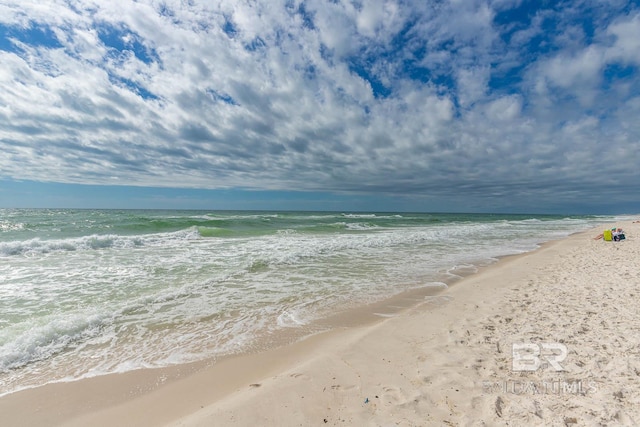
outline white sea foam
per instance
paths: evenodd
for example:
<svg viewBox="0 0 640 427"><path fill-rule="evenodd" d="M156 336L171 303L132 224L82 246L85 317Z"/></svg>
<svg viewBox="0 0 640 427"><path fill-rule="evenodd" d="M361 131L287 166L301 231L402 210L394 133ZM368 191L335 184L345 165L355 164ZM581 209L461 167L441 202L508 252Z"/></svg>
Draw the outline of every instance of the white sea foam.
<svg viewBox="0 0 640 427"><path fill-rule="evenodd" d="M45 240L40 238L35 238L22 241L16 241L0 242L0 256L13 256L17 255L32 256L54 252L63 251L67 252L89 250L97 250L109 248L123 249L124 248L132 248L146 245L151 246L165 245L170 241L179 241L192 240L200 238L198 230L194 227L189 229L176 232L147 235L143 237L139 236L107 235L91 235L74 238Z"/></svg>
<svg viewBox="0 0 640 427"><path fill-rule="evenodd" d="M304 324L304 322L298 319L295 313L288 310L284 310L277 318L277 325L281 327L293 327L300 326Z"/></svg>
<svg viewBox="0 0 640 427"><path fill-rule="evenodd" d="M436 282L431 282L424 285L426 287L435 287L448 288L448 286L447 284L443 282L435 281Z"/></svg>
<svg viewBox="0 0 640 427"><path fill-rule="evenodd" d="M345 224L345 227L350 230L367 230L379 229L380 227L374 224L366 223L347 223L349 224Z"/></svg>
<svg viewBox="0 0 640 427"><path fill-rule="evenodd" d="M0 232L5 232L23 230L25 226L23 223L10 221L0 220Z"/></svg>
<svg viewBox="0 0 640 427"><path fill-rule="evenodd" d="M56 354L77 343L98 335L105 319L100 315L86 313L82 315L72 315L45 317L37 319L37 322L30 324L21 324L19 328L3 328L0 334L0 361L0 371L5 372L22 367L30 363L47 359Z"/></svg>

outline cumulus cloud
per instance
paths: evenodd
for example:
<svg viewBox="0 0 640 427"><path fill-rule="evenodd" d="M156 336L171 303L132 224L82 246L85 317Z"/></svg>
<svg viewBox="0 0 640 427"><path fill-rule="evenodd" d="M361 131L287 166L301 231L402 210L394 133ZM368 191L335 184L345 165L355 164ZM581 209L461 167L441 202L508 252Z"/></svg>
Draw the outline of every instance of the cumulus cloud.
<svg viewBox="0 0 640 427"><path fill-rule="evenodd" d="M394 194L465 201L490 208L498 202L531 204L533 199L555 203L558 197L577 203L591 197L596 201L614 185L630 191L640 182L638 173L640 93L638 74L640 51L640 10L625 2L613 2L606 10L595 1L571 2L547 9L516 1L330 1L311 0L191 2L143 0L48 2L1 0L0 7L0 171L3 178L59 182L193 188L246 188Z"/></svg>

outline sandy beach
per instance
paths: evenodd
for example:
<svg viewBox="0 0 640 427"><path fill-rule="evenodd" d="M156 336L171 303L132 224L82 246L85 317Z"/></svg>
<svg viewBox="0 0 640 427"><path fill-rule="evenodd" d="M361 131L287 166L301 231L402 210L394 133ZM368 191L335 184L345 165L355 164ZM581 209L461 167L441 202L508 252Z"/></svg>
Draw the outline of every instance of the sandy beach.
<svg viewBox="0 0 640 427"><path fill-rule="evenodd" d="M289 426L336 425L402 426L461 425L627 426L640 425L640 264L640 223L628 222L608 225L624 228L627 239L619 243L593 239L605 226L550 243L533 252L504 259L460 281L435 296L412 297L402 305L411 306L390 317L370 316L376 320L315 335L292 345L218 361L157 370L146 370L49 385L0 397L0 417L2 426L218 426Z"/></svg>

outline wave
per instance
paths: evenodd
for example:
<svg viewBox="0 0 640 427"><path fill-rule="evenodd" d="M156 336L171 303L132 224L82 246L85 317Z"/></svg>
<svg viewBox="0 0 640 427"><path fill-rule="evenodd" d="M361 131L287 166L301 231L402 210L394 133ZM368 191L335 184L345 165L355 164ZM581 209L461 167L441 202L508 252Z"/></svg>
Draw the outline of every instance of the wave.
<svg viewBox="0 0 640 427"><path fill-rule="evenodd" d="M93 249L91 250L103 249L113 247L122 247L120 248L140 246L143 243L138 239L130 239L119 236L89 236L84 238L63 240L52 240L48 241L37 238L26 241L8 242L0 243L0 255L5 256L19 256L17 255L31 256L56 252L67 252Z"/></svg>
<svg viewBox="0 0 640 427"><path fill-rule="evenodd" d="M214 227L199 226L197 228L199 236L204 237L228 237L237 234L232 230L224 228Z"/></svg>
<svg viewBox="0 0 640 427"><path fill-rule="evenodd" d="M59 252L69 252L106 249L112 248L121 249L126 249L152 245L156 246L165 244L170 241L181 240L190 240L200 238L196 227L172 233L163 233L138 236L114 235L93 235L74 238L48 240L37 238L21 241L0 242L0 256L35 256Z"/></svg>
<svg viewBox="0 0 640 427"><path fill-rule="evenodd" d="M19 231L25 229L25 224L20 222L2 221L0 221L0 232L4 232Z"/></svg>
<svg viewBox="0 0 640 427"><path fill-rule="evenodd" d="M186 217L129 215L119 217L123 221L115 221L114 216L97 228L104 230L110 225L110 233L93 233L86 235L70 235L63 230L59 233L49 232L18 240L0 241L0 257L21 256L36 256L50 253L110 249L127 249L145 246L172 246L172 242L188 240L242 238L257 240L265 238L282 239L293 236L322 239L329 235L348 245L349 238L343 242L343 235L362 234L366 241L353 240L357 246L407 244L431 241L445 241L510 238L513 233L531 232L535 233L566 229L568 221L573 224L571 228L582 228L599 221L593 218L574 218L560 217L542 220L531 216L488 216L481 221L473 222L468 215L456 215L443 222L435 215L424 215L328 214L313 220L299 214L260 214L226 215L214 219L211 215L193 215ZM155 233L149 233L153 230L163 230ZM91 232L92 228L83 230Z"/></svg>
<svg viewBox="0 0 640 427"><path fill-rule="evenodd" d="M111 321L104 316L95 314L87 315L67 315L60 317L46 319L42 317L39 325L33 325L24 331L18 332L5 329L2 335L17 335L10 339L4 336L1 341L6 342L0 348L0 372L6 372L20 368L32 363L47 359L87 340L102 335L106 324Z"/></svg>
<svg viewBox="0 0 640 427"><path fill-rule="evenodd" d="M359 231L369 231L375 229L379 229L380 227L374 224L368 223L363 223L357 222L359 223L346 223L345 225L346 229L350 230Z"/></svg>

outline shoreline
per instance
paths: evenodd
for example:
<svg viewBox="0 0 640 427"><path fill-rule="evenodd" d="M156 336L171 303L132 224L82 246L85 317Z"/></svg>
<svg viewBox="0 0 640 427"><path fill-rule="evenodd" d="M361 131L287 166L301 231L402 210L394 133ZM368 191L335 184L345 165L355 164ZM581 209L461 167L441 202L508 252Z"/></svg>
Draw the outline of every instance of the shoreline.
<svg viewBox="0 0 640 427"><path fill-rule="evenodd" d="M48 385L13 393L0 398L0 412L9 425L175 425L187 426L210 425L212 420L225 419L224 424L295 425L302 423L339 424L344 421L356 424L378 424L398 422L402 425L450 421L456 424L482 419L489 423L503 422L510 411L517 413L517 405L510 405L515 396L482 393L482 381L496 382L496 373L508 371L508 362L486 365L488 359L509 359L508 343L502 338L495 338L496 330L517 323L499 314L503 310L516 308L523 302L509 298L515 286L528 289L525 299L531 305L538 302L533 295L532 278L545 281L544 271L567 252L594 249L594 245L625 245L625 249L638 249L632 238L620 243L592 241L594 230L588 230L545 244L531 252L504 257L436 294L398 297L397 311L389 317L375 316L371 321L348 312L336 318L332 330L315 334L296 342L262 352L228 357L214 363L210 361L159 369L149 369ZM544 403L534 399L542 409L532 411L533 418L517 418L523 421L547 421ZM640 226L627 221L619 224L628 232L640 235ZM557 340L560 332L551 330L541 340ZM463 391L475 393L474 402L467 401ZM491 314L501 316L502 324L491 321ZM477 372L495 371L484 379ZM436 378L446 371L446 378ZM638 396L637 388L630 396Z"/></svg>
<svg viewBox="0 0 640 427"><path fill-rule="evenodd" d="M158 376L164 378L180 377L184 375L181 371L192 372L198 371L219 361L240 356L244 354L260 353L280 347L291 345L317 334L322 334L337 329L369 325L382 320L387 317L393 317L404 311L422 303L424 299L439 294L464 279L494 265L504 259L521 256L537 251L545 245L556 240L537 243L537 247L528 252L498 256L490 260L481 260L479 264L459 265L438 272L436 277L423 286L409 288L395 294L374 302L342 309L330 315L316 319L309 323L295 328L281 330L275 339L271 336L268 343L258 340L254 346L236 354L224 354L190 362L160 367L138 368L128 371L107 373L77 378L54 380L45 384L24 387L0 395L0 399L10 395L57 384L65 384L89 380L105 376L135 375L136 372L147 371L153 371L162 372ZM266 337L262 337L262 341L266 341Z"/></svg>

